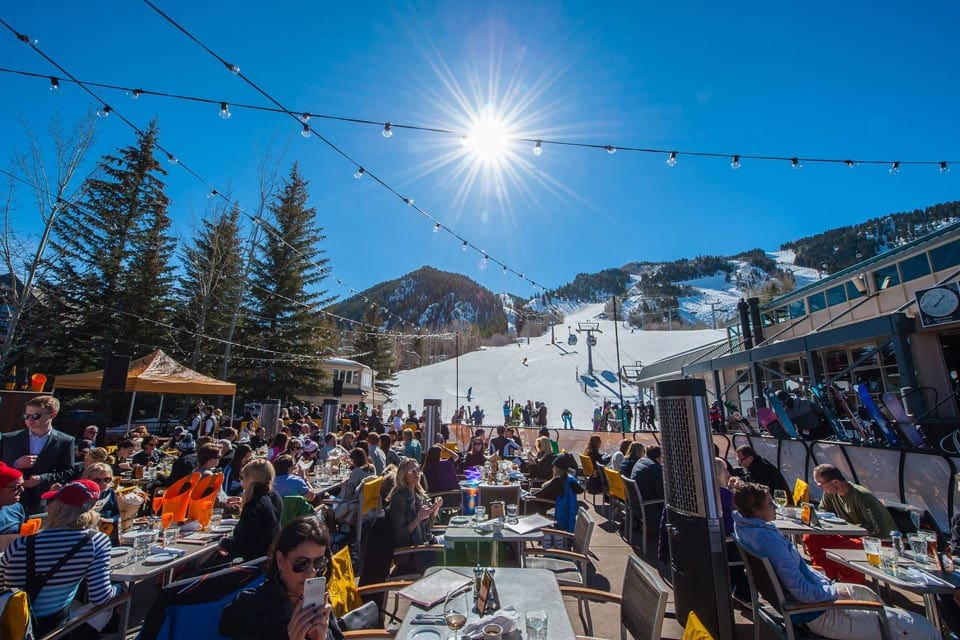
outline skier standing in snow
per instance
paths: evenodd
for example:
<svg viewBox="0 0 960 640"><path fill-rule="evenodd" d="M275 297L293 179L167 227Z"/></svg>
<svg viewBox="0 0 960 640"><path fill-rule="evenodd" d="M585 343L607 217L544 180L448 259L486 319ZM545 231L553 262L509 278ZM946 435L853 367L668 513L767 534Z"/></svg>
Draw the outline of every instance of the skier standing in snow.
<svg viewBox="0 0 960 640"><path fill-rule="evenodd" d="M537 426L542 428L547 426L547 408L546 403L539 403L539 407L537 419Z"/></svg>
<svg viewBox="0 0 960 640"><path fill-rule="evenodd" d="M528 400L522 411L522 419L524 427L532 427L532 415L533 411L532 402Z"/></svg>
<svg viewBox="0 0 960 640"><path fill-rule="evenodd" d="M572 412L568 409L564 409L561 415L563 423L564 429L574 429L572 418Z"/></svg>
<svg viewBox="0 0 960 640"><path fill-rule="evenodd" d="M509 401L505 400L502 408L504 420L504 426L510 425L509 424L511 412Z"/></svg>

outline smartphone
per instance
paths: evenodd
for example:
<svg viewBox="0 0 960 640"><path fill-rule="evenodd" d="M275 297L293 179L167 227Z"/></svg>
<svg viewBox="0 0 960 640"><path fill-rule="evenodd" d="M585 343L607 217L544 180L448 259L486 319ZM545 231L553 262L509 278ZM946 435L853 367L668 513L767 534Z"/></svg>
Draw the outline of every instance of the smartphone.
<svg viewBox="0 0 960 640"><path fill-rule="evenodd" d="M326 589L326 577L316 577L305 580L304 586L302 610L314 605L319 606L324 606Z"/></svg>

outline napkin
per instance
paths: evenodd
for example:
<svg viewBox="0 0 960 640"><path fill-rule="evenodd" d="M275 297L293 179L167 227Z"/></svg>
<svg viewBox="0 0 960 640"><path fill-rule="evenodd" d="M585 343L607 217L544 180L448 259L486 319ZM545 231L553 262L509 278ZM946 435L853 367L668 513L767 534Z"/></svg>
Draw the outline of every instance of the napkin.
<svg viewBox="0 0 960 640"><path fill-rule="evenodd" d="M474 529L479 532L486 532L493 531L497 530L498 526L502 529L503 523L502 519L497 518L495 519L488 520L476 525L475 525Z"/></svg>
<svg viewBox="0 0 960 640"><path fill-rule="evenodd" d="M910 581L927 585L938 586L948 585L950 584L924 571L919 570L912 567L904 567L899 569L899 572L902 577Z"/></svg>
<svg viewBox="0 0 960 640"><path fill-rule="evenodd" d="M150 548L150 554L162 554L173 555L178 557L184 555L187 551L170 547L165 547L158 545L152 545Z"/></svg>
<svg viewBox="0 0 960 640"><path fill-rule="evenodd" d="M490 615L481 618L466 625L463 629L461 633L470 638L482 636L484 626L493 623L500 625L503 630L503 637L507 636L518 628L520 616L519 612L513 607L509 606L501 609Z"/></svg>

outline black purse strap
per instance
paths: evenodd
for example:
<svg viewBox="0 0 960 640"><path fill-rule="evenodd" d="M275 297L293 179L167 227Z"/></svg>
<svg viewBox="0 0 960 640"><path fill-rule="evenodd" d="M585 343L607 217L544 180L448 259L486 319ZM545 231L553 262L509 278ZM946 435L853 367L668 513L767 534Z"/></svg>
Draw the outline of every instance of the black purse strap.
<svg viewBox="0 0 960 640"><path fill-rule="evenodd" d="M28 536L26 542L26 552L27 574L25 590L31 603L35 601L42 589L50 579L92 539L92 532L86 531L84 537L79 540L48 571L41 575L37 575L32 569L35 565L36 548L35 536Z"/></svg>

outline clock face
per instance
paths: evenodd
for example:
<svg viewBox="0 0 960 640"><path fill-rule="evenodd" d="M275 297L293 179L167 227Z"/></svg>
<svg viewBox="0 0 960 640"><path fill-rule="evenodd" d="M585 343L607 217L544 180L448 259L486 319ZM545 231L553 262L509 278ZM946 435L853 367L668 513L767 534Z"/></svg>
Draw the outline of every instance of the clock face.
<svg viewBox="0 0 960 640"><path fill-rule="evenodd" d="M947 316L953 313L960 305L960 300L955 292L948 288L942 287L938 287L929 290L922 294L920 298L919 305L922 311L929 316L940 317Z"/></svg>

